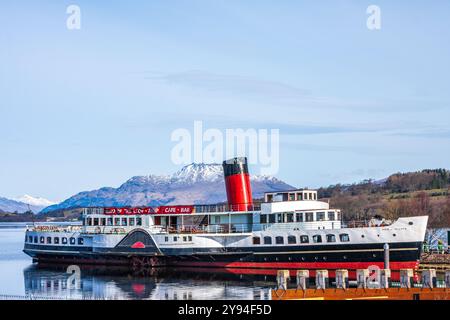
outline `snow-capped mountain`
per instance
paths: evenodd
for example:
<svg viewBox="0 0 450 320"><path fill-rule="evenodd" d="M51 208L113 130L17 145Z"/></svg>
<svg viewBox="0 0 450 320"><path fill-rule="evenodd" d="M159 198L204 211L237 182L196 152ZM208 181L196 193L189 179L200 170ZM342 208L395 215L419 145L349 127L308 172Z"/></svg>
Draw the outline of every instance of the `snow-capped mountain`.
<svg viewBox="0 0 450 320"><path fill-rule="evenodd" d="M30 210L36 213L40 212L42 209L46 207L46 205L36 205L12 199L8 199L3 197L0 197L0 212L13 213L17 212L18 213L22 213L26 212Z"/></svg>
<svg viewBox="0 0 450 320"><path fill-rule="evenodd" d="M13 200L27 204L29 204L33 206L40 207L44 208L54 204L56 204L56 202L51 201L47 199L40 197L34 197L26 194L20 197L13 199Z"/></svg>
<svg viewBox="0 0 450 320"><path fill-rule="evenodd" d="M222 165L218 164L200 164L192 164L184 167L170 178L176 182L188 183L205 182L214 182L220 180L223 176L223 170Z"/></svg>
<svg viewBox="0 0 450 320"><path fill-rule="evenodd" d="M161 176L157 175L139 176L133 177L117 188L106 187L97 190L82 192L58 204L47 207L41 212L48 212L58 210L78 207L101 206L152 206L186 204L212 204L226 201L226 195L222 165L218 164L189 164L173 175ZM264 192L285 190L295 188L272 176L251 176L252 189L254 198L259 198L263 196Z"/></svg>
<svg viewBox="0 0 450 320"><path fill-rule="evenodd" d="M39 213L43 209L51 205L53 205L56 203L41 197L33 197L29 195L26 195L12 199L5 198L0 196L0 212L13 213L17 212L18 213L22 213L26 212L30 210L35 213Z"/></svg>

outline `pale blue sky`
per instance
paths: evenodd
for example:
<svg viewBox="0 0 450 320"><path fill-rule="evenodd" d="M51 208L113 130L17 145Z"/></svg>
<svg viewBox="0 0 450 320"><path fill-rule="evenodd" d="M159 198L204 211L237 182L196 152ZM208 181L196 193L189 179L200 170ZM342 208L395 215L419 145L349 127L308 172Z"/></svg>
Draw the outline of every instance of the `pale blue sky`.
<svg viewBox="0 0 450 320"><path fill-rule="evenodd" d="M178 128L192 129L194 120L202 120L206 128L279 128L281 135L280 156L281 166L278 177L293 185L316 187L341 182L356 182L366 178L382 178L394 172L449 166L450 152L450 1L269 1L261 0L79 1L16 1L0 2L0 196L13 197L27 193L55 200L62 200L80 191L107 186L117 186L133 175L171 173L180 168L171 162L171 132ZM371 31L366 28L366 7L371 4L380 5L382 17L381 31ZM69 31L66 27L66 6L77 3L81 9L81 30Z"/></svg>

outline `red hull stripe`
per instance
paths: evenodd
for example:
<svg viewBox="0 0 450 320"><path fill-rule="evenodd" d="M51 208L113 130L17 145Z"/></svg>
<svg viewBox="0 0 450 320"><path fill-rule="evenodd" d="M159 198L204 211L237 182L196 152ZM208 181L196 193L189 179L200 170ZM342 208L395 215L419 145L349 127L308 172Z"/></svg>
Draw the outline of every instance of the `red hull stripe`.
<svg viewBox="0 0 450 320"><path fill-rule="evenodd" d="M209 267L232 268L253 268L260 269L258 268L267 269L306 269L310 270L317 269L325 269L329 270L342 269L354 270L359 269L366 269L372 266L376 266L380 268L384 268L384 262L319 262L309 263L287 262L274 262L266 263L244 262L210 262L188 261L182 261L173 263L178 266L184 266ZM390 270L398 270L408 268L413 269L417 269L419 265L419 261L409 261L405 262L390 262Z"/></svg>
<svg viewBox="0 0 450 320"><path fill-rule="evenodd" d="M380 262L376 263L366 262L327 263L326 262L314 263L270 263L238 262L229 263L193 262L184 262L175 264L181 267L203 267L206 272L208 267L213 268L221 268L228 273L253 275L269 275L273 276L277 274L277 270L286 269L290 269L290 277L295 277L296 270L302 269L306 270L310 270L310 277L315 277L315 270L322 269L329 270L329 278L335 278L335 269L345 269L349 270L349 279L353 280L356 279L356 269L366 269L375 266L381 269L384 268L384 263ZM419 266L419 261L408 261L406 262L390 262L391 278L394 281L400 281L399 269L410 269L417 270Z"/></svg>

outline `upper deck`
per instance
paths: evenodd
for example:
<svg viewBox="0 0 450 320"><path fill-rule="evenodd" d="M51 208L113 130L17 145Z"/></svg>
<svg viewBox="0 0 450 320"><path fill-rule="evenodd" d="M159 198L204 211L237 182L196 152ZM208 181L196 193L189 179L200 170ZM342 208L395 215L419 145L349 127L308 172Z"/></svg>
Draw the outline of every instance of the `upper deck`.
<svg viewBox="0 0 450 320"><path fill-rule="evenodd" d="M302 189L291 191L265 194L266 202L260 203L232 205L226 204L202 205L182 205L150 207L98 208L83 208L83 223L87 231L98 230L107 230L118 228L128 229L143 226L158 232L197 233L225 233L248 232L278 228L329 229L336 229L341 227L341 211L337 209L330 209L327 202L317 201L317 192L313 190Z"/></svg>

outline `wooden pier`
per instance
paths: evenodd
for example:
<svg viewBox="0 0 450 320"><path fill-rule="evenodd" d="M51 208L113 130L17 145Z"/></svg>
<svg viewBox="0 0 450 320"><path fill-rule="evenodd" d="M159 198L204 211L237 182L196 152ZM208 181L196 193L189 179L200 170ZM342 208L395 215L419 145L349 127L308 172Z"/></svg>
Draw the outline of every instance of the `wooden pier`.
<svg viewBox="0 0 450 320"><path fill-rule="evenodd" d="M432 289L428 288L413 288L409 289L403 288L371 289L348 288L350 289L328 289L322 290L318 289L296 290L298 289L278 290L272 290L272 299L275 300L450 300L450 289L444 288L436 288Z"/></svg>
<svg viewBox="0 0 450 320"><path fill-rule="evenodd" d="M404 269L400 270L400 282L396 283L390 282L390 269L382 269L371 272L362 269L357 271L357 276L356 287L350 287L347 270L335 270L336 277L334 283L334 287L330 286L331 282L328 278L328 270L317 270L315 278L315 284L312 289L309 285L311 281L308 270L297 270L296 288L288 288L290 279L288 270L279 270L277 276L277 288L271 291L271 298L274 300L450 300L450 270L445 270L445 278L442 285L438 283L435 269L428 269L421 272L420 282L414 282L415 276L412 269Z"/></svg>

